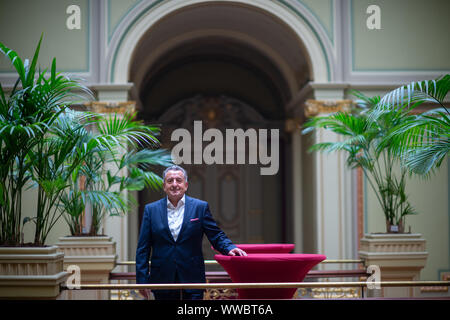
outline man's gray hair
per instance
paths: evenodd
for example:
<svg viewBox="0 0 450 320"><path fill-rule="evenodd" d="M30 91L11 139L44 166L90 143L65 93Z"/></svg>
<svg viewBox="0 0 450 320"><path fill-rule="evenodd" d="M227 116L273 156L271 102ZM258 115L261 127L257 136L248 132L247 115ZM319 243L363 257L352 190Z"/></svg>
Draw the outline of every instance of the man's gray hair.
<svg viewBox="0 0 450 320"><path fill-rule="evenodd" d="M183 175L184 175L186 183L188 180L188 176L186 170L180 166L176 165L173 165L166 168L163 173L163 180L165 180L165 177L168 171L182 171Z"/></svg>

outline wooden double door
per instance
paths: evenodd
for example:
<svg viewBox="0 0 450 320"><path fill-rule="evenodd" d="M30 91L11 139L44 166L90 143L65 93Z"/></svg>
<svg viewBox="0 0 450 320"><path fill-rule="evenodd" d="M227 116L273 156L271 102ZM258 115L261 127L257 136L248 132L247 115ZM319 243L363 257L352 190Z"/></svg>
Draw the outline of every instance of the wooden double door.
<svg viewBox="0 0 450 320"><path fill-rule="evenodd" d="M183 163L179 164L187 170L189 186L186 195L204 200L208 202L213 216L219 226L234 243L270 243L283 241L284 218L285 214L283 182L281 169L274 175L261 175L261 165L249 164L202 164ZM184 128L194 135L193 121L202 121L204 129L211 128L218 129L225 134L225 130L231 128L254 129L267 128L268 124L254 109L237 100L226 97L205 97L199 96L183 101L169 109L159 120L163 128L161 138L162 146L170 151L177 142L171 141L171 133L178 128ZM141 191L141 205L156 200L164 195ZM203 251L206 259L212 259L215 253L211 248L209 241L205 238L203 244ZM248 147L245 152L250 152Z"/></svg>
<svg viewBox="0 0 450 320"><path fill-rule="evenodd" d="M234 243L262 243L266 242L264 232L264 219L263 182L259 173L259 169L246 165L190 165L186 166L189 173L189 188L187 194L194 197L208 201L213 216L220 227ZM212 258L214 252L210 248L209 242L205 237L203 245L203 251L206 258Z"/></svg>

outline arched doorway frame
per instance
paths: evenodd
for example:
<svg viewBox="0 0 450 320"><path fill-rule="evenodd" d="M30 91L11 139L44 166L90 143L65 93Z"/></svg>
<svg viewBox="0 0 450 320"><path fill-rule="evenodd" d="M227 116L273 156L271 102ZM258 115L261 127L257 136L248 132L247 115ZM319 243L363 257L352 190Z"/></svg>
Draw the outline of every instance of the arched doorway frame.
<svg viewBox="0 0 450 320"><path fill-rule="evenodd" d="M245 0L174 0L161 3L156 1L139 5L133 10L129 14L115 32L111 40L106 59L107 64L105 80L112 83L123 84L129 82L129 72L133 57L133 52L146 32L162 19L178 11L192 6L206 4L210 5L227 3L243 5L261 10L283 22L292 30L304 46L302 50L308 61L314 81L323 83L332 81L334 74L332 46L323 29L309 11L298 2L295 6L295 13L281 2ZM280 61L273 51L260 45L260 50L264 50L264 53L275 61ZM282 71L284 66L279 65Z"/></svg>
<svg viewBox="0 0 450 320"><path fill-rule="evenodd" d="M239 5L258 10L263 12L292 31L298 39L298 53L304 55L309 67L311 80L320 85L332 82L337 78L337 68L334 58L336 53L334 48L321 25L307 8L299 2L290 0L270 1L238 0L185 0L157 1L149 2L139 2L119 24L111 38L106 53L106 61L101 78L106 84L121 85L130 82L130 70L134 58L133 54L139 43L158 22L185 9L200 5L229 4ZM229 33L223 35L242 41L253 41L253 47L258 49L275 63L282 71L288 68L283 63L282 57L278 57L275 50L270 50L255 39L247 36L243 33ZM297 179L297 184L293 185L294 203L294 224L298 230L302 230L302 193L303 188L301 179ZM302 166L302 140L301 133L296 131L293 135L293 161L294 165L293 176L301 176ZM323 234L324 218L320 218L313 233L318 249L325 251L328 242L333 243L336 241L325 241L320 238ZM299 232L294 241L301 251L303 247L302 236ZM314 194L322 194L324 184L321 180ZM173 43L168 44L167 50L178 45L176 39L172 39ZM322 212L323 208L319 207L314 210L314 216L318 216L318 212ZM192 38L206 36L200 33L192 35ZM341 173L343 165L339 163L337 172ZM284 72L287 82L289 83L289 74ZM301 96L302 91L292 92L293 96L298 92Z"/></svg>

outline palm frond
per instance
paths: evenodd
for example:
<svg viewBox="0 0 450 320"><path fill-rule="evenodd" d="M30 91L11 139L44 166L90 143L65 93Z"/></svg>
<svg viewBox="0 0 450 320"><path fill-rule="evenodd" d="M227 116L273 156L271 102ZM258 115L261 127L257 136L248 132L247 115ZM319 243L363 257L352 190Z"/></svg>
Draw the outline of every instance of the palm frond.
<svg viewBox="0 0 450 320"><path fill-rule="evenodd" d="M450 152L450 138L446 138L448 139L435 141L435 142L424 146L420 148L409 150L405 155L405 163L413 172L421 175L425 175L431 171L435 168L439 168L443 161Z"/></svg>
<svg viewBox="0 0 450 320"><path fill-rule="evenodd" d="M156 191L160 190L163 184L163 180L160 176L155 173L151 171L145 171L138 168L133 168L130 172L130 183L135 184L136 190L141 190L145 187L149 188L152 190Z"/></svg>
<svg viewBox="0 0 450 320"><path fill-rule="evenodd" d="M365 109L371 109L378 105L381 99L379 96L369 97L365 95L359 91L355 90L350 90L350 94L358 98L355 102L357 105Z"/></svg>
<svg viewBox="0 0 450 320"><path fill-rule="evenodd" d="M15 68L21 82L24 84L26 83L26 73L23 61L22 60L15 51L7 47L2 43L0 41L0 51L7 57L8 57L14 67Z"/></svg>
<svg viewBox="0 0 450 320"><path fill-rule="evenodd" d="M131 151L124 155L121 159L120 163L119 168L122 168L136 166L147 168L150 166L161 166L166 167L172 165L173 163L171 155L167 150L161 149L153 150L147 149L143 149L138 151Z"/></svg>
<svg viewBox="0 0 450 320"><path fill-rule="evenodd" d="M315 117L306 122L304 126L307 130L302 132L305 134L309 132L311 128L323 128L334 132L338 134L348 136L361 135L365 133L370 127L370 123L368 123L364 117L360 117L352 115L348 113L341 112L337 112L337 113L326 116Z"/></svg>
<svg viewBox="0 0 450 320"><path fill-rule="evenodd" d="M377 108L397 108L405 104L410 107L412 103L416 105L426 102L434 103L444 107L443 102L445 98L450 90L450 75L448 74L434 80L425 80L416 82L412 82L407 85L398 88L386 94L380 101Z"/></svg>
<svg viewBox="0 0 450 320"><path fill-rule="evenodd" d="M115 114L112 116L108 116L104 117L103 121L99 121L97 128L100 134L99 141L109 147L119 146L126 148L128 144L136 147L150 145L157 147L159 146L159 142L156 136L159 130L155 127L142 125L139 121L134 120L136 114L127 113L122 117L120 117Z"/></svg>
<svg viewBox="0 0 450 320"><path fill-rule="evenodd" d="M120 193L116 192L101 190L88 190L83 192L88 202L94 205L100 206L106 211L114 210L124 212L128 209L126 202L120 194Z"/></svg>

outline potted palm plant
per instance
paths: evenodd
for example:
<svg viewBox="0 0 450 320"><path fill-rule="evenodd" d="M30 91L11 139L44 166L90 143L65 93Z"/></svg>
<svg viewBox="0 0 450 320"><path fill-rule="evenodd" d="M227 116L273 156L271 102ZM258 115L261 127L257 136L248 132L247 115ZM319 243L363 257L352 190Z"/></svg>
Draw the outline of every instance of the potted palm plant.
<svg viewBox="0 0 450 320"><path fill-rule="evenodd" d="M60 209L69 226L71 232L71 236L61 237L58 246L60 251L65 252L64 265L66 269L71 265L76 265L81 268L81 282L107 283L109 279L109 273L115 267L116 255L115 243L110 236L99 234L104 219L110 216L121 215L127 213L130 206L137 203L127 191L142 190L145 186L158 190L162 185L162 178L152 171L155 166L167 166L172 164L170 154L165 150L156 149L159 145L156 135L159 131L158 127L144 125L135 119L135 114L126 113L123 117L94 114L90 114L88 122L86 113L72 112L69 120L64 122L60 131L66 135L78 130L78 145L85 145L89 155L83 157L83 162L79 163L66 182L68 187L62 195ZM107 299L110 292L104 291L92 292L71 292L66 295L68 299L87 299L89 294L94 294L96 299ZM87 209L90 209L90 227L85 221ZM68 156L67 163L74 163L72 158Z"/></svg>
<svg viewBox="0 0 450 320"><path fill-rule="evenodd" d="M62 203L61 207L71 231L72 236L88 235L93 236L99 235L101 224L106 215L118 215L126 213L131 205L137 203L129 194L125 199L123 191L129 191L142 190L145 186L158 191L162 185L162 178L152 171L155 166L167 166L171 164L171 156L166 150L156 149L159 145L156 135L160 130L155 126L146 126L135 120L135 114L125 114L123 118L118 121L117 116L107 116L90 114L93 121L89 121L89 130L83 129L79 141L80 145L94 146L89 149L89 153L73 172L67 182L68 188L61 198ZM71 122L59 131L67 133L81 128L79 121L86 118L86 113L72 112ZM82 220L86 205L91 206L91 226L87 229L83 225ZM122 148L127 148L127 152L119 152ZM120 174L125 170L127 174ZM69 157L69 162L74 163Z"/></svg>
<svg viewBox="0 0 450 320"><path fill-rule="evenodd" d="M42 40L42 35L31 62L27 59L24 61L13 51L0 42L0 50L11 62L19 78L11 91L6 94L0 84L0 228L0 297L38 297L53 298L59 294L59 286L68 275L63 270L63 255L57 252L57 246L45 246L45 239L59 217L50 213L48 204L55 199L54 195L65 186L56 176L51 178L40 170L40 165L51 159L41 151L49 148L55 122L64 112L68 105L89 94L89 90L78 82L56 72L56 63L54 58L50 71L35 72ZM30 218L23 219L22 206L22 195L24 190L34 184L38 186L39 197L36 215ZM26 221L34 221L36 230L33 242L25 244L22 229ZM32 290L24 290L22 288L32 286Z"/></svg>
<svg viewBox="0 0 450 320"><path fill-rule="evenodd" d="M433 172L438 169L450 150L450 113L444 102L450 89L450 75L447 74L434 80L427 80L415 82L402 86L388 93L381 98L373 98L371 111L368 115L370 120L389 119L394 114L401 114L401 121L392 121L386 122L389 126L377 140L377 149L385 151L398 159L401 163L400 188L393 189L405 189L403 184L405 173L416 174L429 178ZM382 280L419 280L420 271L425 265L428 254L425 248L425 241L420 234L399 234L395 235L377 234L370 234L361 239L360 254L361 258L365 259L367 264L375 264L382 267ZM431 104L434 109L421 113L415 112L415 109L425 103ZM404 289L406 295L416 295L418 290ZM398 231L402 230L402 220L398 220ZM381 194L390 188L379 188ZM389 295L387 288L384 295ZM368 99L360 96L364 101Z"/></svg>
<svg viewBox="0 0 450 320"><path fill-rule="evenodd" d="M428 254L425 250L425 241L420 234L404 233L405 217L416 213L407 198L405 186L408 169L401 165L401 159L392 147L390 139L386 139L391 133L392 128L414 121L415 117L404 108L379 109L382 98L378 97L369 98L358 92L354 92L355 96L359 99L357 103L360 108L356 108L348 113L339 112L331 115L313 118L306 123L304 133L317 129L323 129L330 130L343 137L343 141L319 143L312 146L310 150L315 150L331 152L336 151L343 151L347 153L347 166L351 168L361 168L382 209L386 223L386 233L366 234L360 241L359 257L364 260L366 265L376 265L381 268L381 281L396 280L419 280L420 271L425 265ZM382 296L413 296L418 294L417 290L409 288L394 292L388 288L382 288Z"/></svg>
<svg viewBox="0 0 450 320"><path fill-rule="evenodd" d="M403 167L412 173L428 178L438 169L450 151L450 112L443 102L450 89L450 75L447 74L434 80L427 80L411 83L400 87L386 94L379 102L374 111L375 116L387 113L402 111L410 113L402 122L394 125L382 140L381 144L389 148L392 153L399 157ZM420 271L425 265L428 254L425 248L425 241L420 234L401 235L394 241L383 235L367 235L361 240L360 255L368 265L375 264L381 266L382 280L420 280ZM419 294L418 289L403 288L403 296L413 296ZM423 112L414 112L416 108L424 104L431 104L431 110ZM390 289L383 289L385 297L393 294ZM398 255L397 259L392 258L394 254Z"/></svg>
<svg viewBox="0 0 450 320"><path fill-rule="evenodd" d="M380 101L380 97L369 98L358 92L353 93L358 99L358 108L353 108L352 112L339 112L325 116L314 117L305 124L304 134L316 129L324 129L329 130L343 137L343 141L317 143L311 147L309 151L318 151L327 152L342 151L347 153L346 163L349 168L361 168L383 211L386 222L386 232L391 233L403 233L405 216L416 213L408 201L405 188L407 168L400 167L400 174L394 170L395 165L399 163L399 159L389 146L384 139L390 131L392 126L399 125L411 117L411 116L402 110L391 110L391 112L375 113L375 108Z"/></svg>
<svg viewBox="0 0 450 320"><path fill-rule="evenodd" d="M68 206L71 199L78 206L84 206L87 199L98 208L97 212L105 212L103 206L124 211L126 207L120 191L141 187L142 182L157 186L160 181L155 173L143 171L145 165L167 163L169 157L160 150L136 150L121 159L116 157L117 148L155 146L159 141L155 138L156 128L142 125L134 119L134 115L128 114L120 119L113 117L109 119L97 114L76 114L67 108L85 96L92 96L90 91L76 81L57 73L55 58L48 77L46 69L36 75L36 68L42 36L32 61L22 61L15 52L0 43L0 49L12 62L19 76L14 88L7 95L0 85L0 158L2 165L0 169L0 270L0 296L7 297L19 296L24 297L56 297L59 293L59 286L68 275L63 270L63 253L57 251L58 247L45 245L48 234L66 211L63 205L68 205L67 210L72 213L79 209ZM108 177L109 185L105 188L81 192L74 188L76 181L89 175L80 174L86 169L93 170L92 164L96 161L103 161L108 153L113 162L122 161L123 167L128 166L132 177L120 181L119 192L110 190L118 181L111 172ZM33 186L37 187L36 213L22 214L22 194L25 189ZM23 227L25 223L34 223L35 229L34 242L24 244ZM15 290L25 286L24 281L37 280L42 290ZM93 224L96 233L98 229L98 215ZM22 253L34 255L29 259L23 258ZM97 134L91 134L90 127L97 129ZM37 257L45 257L46 261L36 261ZM17 276L25 276L21 281ZM30 265L35 261L39 265ZM99 173L96 180L101 180Z"/></svg>

